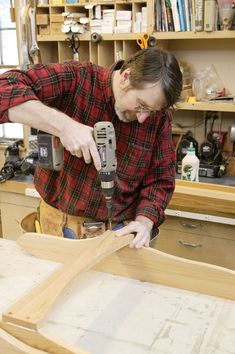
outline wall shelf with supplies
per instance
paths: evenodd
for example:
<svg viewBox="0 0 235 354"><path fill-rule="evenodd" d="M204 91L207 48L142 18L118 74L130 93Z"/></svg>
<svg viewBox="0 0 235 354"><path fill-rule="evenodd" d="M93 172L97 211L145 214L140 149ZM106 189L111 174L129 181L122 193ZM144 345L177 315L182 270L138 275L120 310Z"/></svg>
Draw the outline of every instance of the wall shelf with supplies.
<svg viewBox="0 0 235 354"><path fill-rule="evenodd" d="M235 30L228 30L226 31L220 31L204 32L206 31L198 32L189 31L181 32L155 32L154 31L153 36L155 36L157 40L181 40L188 39L192 40L201 39L199 40L208 39L235 39Z"/></svg>
<svg viewBox="0 0 235 354"><path fill-rule="evenodd" d="M131 28L129 33L110 33L104 32L100 33L102 40L96 43L92 42L91 37L91 27L88 23L87 31L82 34L78 34L80 43L79 50L80 61L90 61L96 64L106 67L111 65L119 59L125 59L140 49L136 41L140 33L135 33L136 28L134 24L136 20L136 14L146 7L147 23L145 32L156 39L156 46L171 51L179 61L188 63L190 70L190 76L191 82L195 75L209 65L213 64L228 93L235 96L235 81L231 79L234 71L235 55L234 43L235 37L235 30L193 31L162 31L156 32L155 15L156 17L156 4L158 0L129 0L86 2L80 2L75 4L69 3L65 3L61 0L49 0L49 5L37 5L37 15L42 15L41 20L45 20L45 25L37 23L37 29L38 33L37 38L43 63L62 62L73 59L73 53L71 49L68 45L67 39L72 36L72 32L66 33L61 33L61 27L63 20L62 12L84 13L90 21L94 19L94 6L101 6L101 18L103 9L114 10L115 26L117 22L116 14L118 10L125 11L131 11ZM234 120L235 104L230 101L226 102L196 102L192 103L184 102L179 102L177 108L174 112L174 118L176 122L189 121L192 126L199 121L203 121L203 117L204 111L214 111L223 112L223 130L228 130ZM203 130L202 126L193 132L198 140L202 140ZM54 1L61 1L61 3L56 5ZM66 0L71 2L74 0Z"/></svg>
<svg viewBox="0 0 235 354"><path fill-rule="evenodd" d="M186 102L180 102L178 103L177 104L177 109L184 110L203 111L212 111L231 112L235 112L235 104L233 103L229 103L225 102L221 103L209 102L196 102L192 103Z"/></svg>
<svg viewBox="0 0 235 354"><path fill-rule="evenodd" d="M152 33L153 29L153 22L152 18L153 8L153 0L114 1L80 2L75 4L69 3L65 3L61 0L50 0L49 4L45 5L37 5L36 21L37 27L37 38L40 48L41 60L43 63L54 62L64 62L62 61L73 59L72 49L68 47L68 38L72 36L73 29L65 33L70 17L73 21L78 22L78 26L83 26L78 34L80 43L79 48L79 61L91 61L96 64L106 67L109 66L119 59L125 59L140 49L139 45L135 42L140 33L135 33L136 23L140 16L142 20L140 28L145 32ZM92 38L92 33L98 33L102 40L95 42ZM96 30L97 26L101 31ZM61 3L56 5L56 1ZM105 15L108 22L105 21Z"/></svg>

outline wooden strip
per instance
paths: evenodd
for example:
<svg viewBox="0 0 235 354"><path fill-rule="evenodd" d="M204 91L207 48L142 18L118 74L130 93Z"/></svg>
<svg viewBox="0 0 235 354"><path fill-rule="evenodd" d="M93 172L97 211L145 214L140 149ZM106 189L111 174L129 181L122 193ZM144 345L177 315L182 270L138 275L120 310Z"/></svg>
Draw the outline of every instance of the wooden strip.
<svg viewBox="0 0 235 354"><path fill-rule="evenodd" d="M69 264L65 265L56 271L40 284L27 294L9 309L3 316L3 321L14 323L32 329L38 329L46 318L52 306L59 295L76 275L81 272L85 271L92 267L103 258L125 246L132 240L134 236L130 234L120 238L115 237L115 233L111 231L106 231L98 240L95 248L92 244L76 259Z"/></svg>
<svg viewBox="0 0 235 354"><path fill-rule="evenodd" d="M160 251L149 248L143 248L139 250L132 249L125 247L95 265L92 269L96 270L128 277L136 279L170 286L217 296L230 299L235 300L235 272L225 268L189 260L170 255ZM68 253L72 257L83 252L83 245L80 241L74 242L63 242L63 249L58 250L55 238L50 236L46 236L41 238L41 250L37 251L37 241L33 247L33 254L37 256L40 254L43 258L54 261L59 257L56 253L60 253L60 259L66 263ZM22 244L26 249L30 248L30 242L33 241L33 234L28 236L26 234L22 236ZM44 245L47 246L48 241L51 247L50 252L43 252ZM184 282L177 280L185 278ZM218 286L221 282L222 286Z"/></svg>
<svg viewBox="0 0 235 354"><path fill-rule="evenodd" d="M76 258L90 246L95 247L96 244L99 243L99 237L77 240L58 237L42 234L30 233L26 233L17 238L17 243L31 254L36 257L62 263L70 263Z"/></svg>
<svg viewBox="0 0 235 354"><path fill-rule="evenodd" d="M60 354L89 354L88 352L80 348L78 348L55 336L49 333L42 330L36 331L31 330L21 327L15 325L10 323L0 322L0 327L6 332L18 341L18 340L23 344L28 347L28 346L33 349L28 352L26 351L27 354L37 354L41 353ZM1 352L1 354L5 354L5 352ZM40 351L35 349L35 348L40 349Z"/></svg>
<svg viewBox="0 0 235 354"><path fill-rule="evenodd" d="M126 247L106 258L92 268L96 270L149 282L187 290L224 298L228 299L235 300L235 271L221 267L204 263L193 261L167 254L151 248L131 249Z"/></svg>
<svg viewBox="0 0 235 354"><path fill-rule="evenodd" d="M233 192L226 192L226 189L222 190L215 190L207 188L197 188L190 185L188 187L179 185L176 188L168 207L172 209L193 212L222 216L227 217L235 217L235 187Z"/></svg>
<svg viewBox="0 0 235 354"><path fill-rule="evenodd" d="M235 193L230 192L226 192L222 190L217 190L209 189L209 188L205 190L206 189L199 188L193 187L195 188L190 188L186 186L177 186L176 191L178 193L183 194L181 195L188 194L189 194L193 196L208 198L215 200L222 200L231 201L235 202Z"/></svg>
<svg viewBox="0 0 235 354"><path fill-rule="evenodd" d="M0 329L0 345L1 353L4 354L46 354L49 352L42 351L31 347L23 343L6 332L4 330Z"/></svg>
<svg viewBox="0 0 235 354"><path fill-rule="evenodd" d="M231 186L220 184L216 184L200 182L194 182L177 179L176 182L176 191L178 191L178 189L180 193L180 187L184 187L188 188L189 193L195 188L200 188L198 189L204 190L205 193L207 189L211 190L216 190L221 191L225 193L231 193L235 194L235 190L233 186Z"/></svg>

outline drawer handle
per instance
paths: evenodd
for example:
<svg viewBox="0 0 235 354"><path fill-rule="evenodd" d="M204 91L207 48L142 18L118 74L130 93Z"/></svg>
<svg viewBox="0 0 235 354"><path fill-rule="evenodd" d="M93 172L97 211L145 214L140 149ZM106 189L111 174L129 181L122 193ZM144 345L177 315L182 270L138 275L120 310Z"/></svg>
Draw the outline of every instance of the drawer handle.
<svg viewBox="0 0 235 354"><path fill-rule="evenodd" d="M197 248L198 247L202 247L202 244L198 243L194 243L186 242L182 240L178 240L178 242L184 246L189 247Z"/></svg>
<svg viewBox="0 0 235 354"><path fill-rule="evenodd" d="M198 228L202 228L204 226L201 224L196 224L188 223L184 223L180 221L180 223L183 227L192 228L190 229L194 228L194 229Z"/></svg>

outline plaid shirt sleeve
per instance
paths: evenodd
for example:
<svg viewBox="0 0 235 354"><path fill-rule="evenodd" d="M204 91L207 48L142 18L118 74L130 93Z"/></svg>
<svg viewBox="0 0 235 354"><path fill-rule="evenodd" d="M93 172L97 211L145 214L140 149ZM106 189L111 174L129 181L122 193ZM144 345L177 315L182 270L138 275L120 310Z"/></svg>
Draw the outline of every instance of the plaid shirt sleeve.
<svg viewBox="0 0 235 354"><path fill-rule="evenodd" d="M30 85L29 81L26 76L24 77L20 71L16 70L12 70L1 75L0 78L0 123L4 123L9 122L8 113L8 109L29 100L36 100L37 98L34 93L33 89Z"/></svg>
<svg viewBox="0 0 235 354"><path fill-rule="evenodd" d="M34 68L26 71L16 70L11 70L5 73L0 76L0 123L4 123L9 121L8 114L8 109L22 103L31 100L40 100L52 106L58 106L60 98L64 101L66 93L72 95L76 86L76 82L79 81L79 70L75 69L81 64L73 62L74 63L65 63L62 65L57 64L49 65L35 65Z"/></svg>
<svg viewBox="0 0 235 354"><path fill-rule="evenodd" d="M158 227L164 221L165 217L164 211L170 200L174 191L175 185L175 151L172 138L171 121L171 116L170 112L166 112L167 119L165 119L161 129L156 138L151 164L148 173L144 179L139 196L139 202L136 211L136 215L143 215L149 218L155 223L155 227Z"/></svg>

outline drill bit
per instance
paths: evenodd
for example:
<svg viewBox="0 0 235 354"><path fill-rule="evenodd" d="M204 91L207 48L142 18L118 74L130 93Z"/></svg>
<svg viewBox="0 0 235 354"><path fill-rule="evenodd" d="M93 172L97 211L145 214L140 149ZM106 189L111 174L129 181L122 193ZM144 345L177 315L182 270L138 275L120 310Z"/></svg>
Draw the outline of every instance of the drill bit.
<svg viewBox="0 0 235 354"><path fill-rule="evenodd" d="M112 198L106 198L106 205L108 212L108 224L109 230L112 230L112 222L113 206L113 202Z"/></svg>

